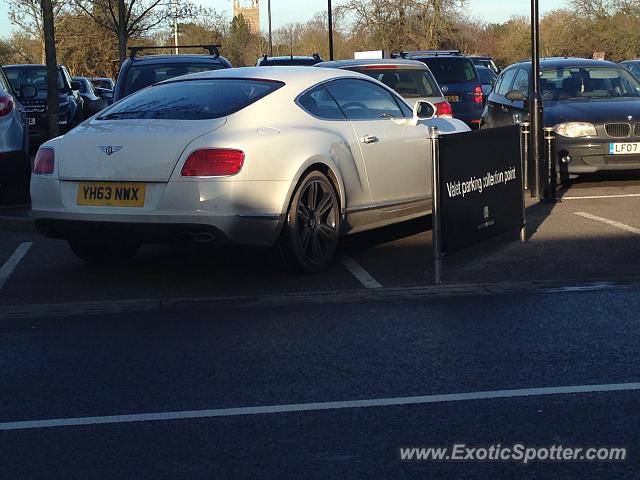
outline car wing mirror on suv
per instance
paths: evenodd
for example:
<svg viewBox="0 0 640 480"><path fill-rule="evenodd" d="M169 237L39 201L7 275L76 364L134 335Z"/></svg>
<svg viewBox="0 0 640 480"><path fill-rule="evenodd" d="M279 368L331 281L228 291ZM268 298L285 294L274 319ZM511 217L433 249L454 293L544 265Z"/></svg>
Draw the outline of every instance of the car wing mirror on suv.
<svg viewBox="0 0 640 480"><path fill-rule="evenodd" d="M76 91L80 91L81 90L81 86L80 82L76 81L72 81L71 84L71 89Z"/></svg>
<svg viewBox="0 0 640 480"><path fill-rule="evenodd" d="M21 85L19 90L19 94L20 98L25 98L25 99L37 97L38 90L36 86L32 85Z"/></svg>
<svg viewBox="0 0 640 480"><path fill-rule="evenodd" d="M508 92L507 92L505 96L506 99L510 101L525 101L527 100L525 95L522 91L518 90L512 90Z"/></svg>
<svg viewBox="0 0 640 480"><path fill-rule="evenodd" d="M413 108L413 121L412 123L417 125L418 121L430 119L434 117L436 113L436 107L430 102L423 100L418 100Z"/></svg>

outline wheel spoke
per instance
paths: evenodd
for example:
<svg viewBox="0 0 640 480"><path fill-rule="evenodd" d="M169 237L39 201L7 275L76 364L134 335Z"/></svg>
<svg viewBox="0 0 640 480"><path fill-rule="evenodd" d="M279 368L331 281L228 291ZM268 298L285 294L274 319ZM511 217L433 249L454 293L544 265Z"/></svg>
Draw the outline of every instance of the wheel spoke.
<svg viewBox="0 0 640 480"><path fill-rule="evenodd" d="M324 215L333 208L333 200L332 196L328 193L324 193L324 194L319 204L317 209L319 213L320 217Z"/></svg>
<svg viewBox="0 0 640 480"><path fill-rule="evenodd" d="M336 234L335 230L328 225L324 224L321 224L319 230L319 234L321 235L328 240L332 241L336 238Z"/></svg>
<svg viewBox="0 0 640 480"><path fill-rule="evenodd" d="M303 202L299 202L298 209L298 215L305 225L307 221L308 222L310 217L309 212Z"/></svg>
<svg viewBox="0 0 640 480"><path fill-rule="evenodd" d="M302 250L305 254L305 256L308 249L312 235L312 231L308 228L305 227L302 232L301 239L301 244Z"/></svg>
<svg viewBox="0 0 640 480"><path fill-rule="evenodd" d="M313 181L313 182L309 184L307 192L307 202L308 208L312 211L316 209L317 193L317 189L318 185L317 182Z"/></svg>
<svg viewBox="0 0 640 480"><path fill-rule="evenodd" d="M321 245L320 243L318 234L317 233L313 235L312 236L311 244L312 250L312 259L319 263L320 262L322 261L323 254Z"/></svg>

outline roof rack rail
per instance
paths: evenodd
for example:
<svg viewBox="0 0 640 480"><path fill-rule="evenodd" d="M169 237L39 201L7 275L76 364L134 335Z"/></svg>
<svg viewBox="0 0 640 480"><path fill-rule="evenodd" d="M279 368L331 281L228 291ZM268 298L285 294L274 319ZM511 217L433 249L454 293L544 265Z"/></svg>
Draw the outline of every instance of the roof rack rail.
<svg viewBox="0 0 640 480"><path fill-rule="evenodd" d="M218 44L215 45L211 44L202 44L200 45L178 45L177 48L202 48L209 51L209 54L217 58L221 55L219 53L219 49L222 46ZM135 58L137 54L141 51L151 49L174 49L177 47L174 45L169 45L167 46L137 46L129 47L128 49L130 52L130 58Z"/></svg>
<svg viewBox="0 0 640 480"><path fill-rule="evenodd" d="M462 55L461 50L414 50L410 51L401 51L398 53L392 53L391 58L408 58L414 56L418 56L422 55L429 56L458 56Z"/></svg>

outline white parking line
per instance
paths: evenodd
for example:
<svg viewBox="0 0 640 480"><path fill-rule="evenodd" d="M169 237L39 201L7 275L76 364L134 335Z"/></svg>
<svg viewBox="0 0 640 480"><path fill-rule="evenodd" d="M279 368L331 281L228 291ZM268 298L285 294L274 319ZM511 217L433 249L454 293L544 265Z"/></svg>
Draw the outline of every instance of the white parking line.
<svg viewBox="0 0 640 480"><path fill-rule="evenodd" d="M623 230L640 235L640 229L631 226L612 220L594 215L584 212L575 212L576 215L606 224L617 228Z"/></svg>
<svg viewBox="0 0 640 480"><path fill-rule="evenodd" d="M377 281L360 265L352 258L344 253L340 255L340 259L343 264L360 282L365 288L373 289L382 287L382 285Z"/></svg>
<svg viewBox="0 0 640 480"><path fill-rule="evenodd" d="M586 196L565 196L561 197L561 200L571 200L592 199L600 199L619 198L623 198L640 197L640 194L617 194L615 195L608 195Z"/></svg>
<svg viewBox="0 0 640 480"><path fill-rule="evenodd" d="M588 393L628 391L640 391L640 383L623 383L621 384L608 384L552 387L488 391L421 396L311 403L202 410L165 412L140 414L86 417L10 422L0 423L0 431L6 431L105 424L129 423L149 421L177 420L271 414L363 408L413 405L459 401L479 400Z"/></svg>
<svg viewBox="0 0 640 480"><path fill-rule="evenodd" d="M34 242L24 242L19 245L11 256L0 268L0 289L1 289L14 271L17 266L22 259L26 254Z"/></svg>

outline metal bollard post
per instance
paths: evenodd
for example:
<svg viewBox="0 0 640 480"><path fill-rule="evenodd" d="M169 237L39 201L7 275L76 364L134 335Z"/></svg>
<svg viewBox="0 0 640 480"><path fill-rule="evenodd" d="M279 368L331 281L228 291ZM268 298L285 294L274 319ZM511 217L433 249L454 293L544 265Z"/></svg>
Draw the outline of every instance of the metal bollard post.
<svg viewBox="0 0 640 480"><path fill-rule="evenodd" d="M524 185L524 189L527 190L529 189L529 164L528 160L529 152L529 146L530 124L529 122L522 122L520 125L521 129L522 159L522 172Z"/></svg>
<svg viewBox="0 0 640 480"><path fill-rule="evenodd" d="M432 223L433 245L434 273L434 283L438 284L442 283L442 256L441 233L440 210L440 192L439 169L439 128L432 126L428 128L431 141L432 151Z"/></svg>
<svg viewBox="0 0 640 480"><path fill-rule="evenodd" d="M543 201L549 203L553 203L557 201L557 177L555 155L555 137L553 128L549 127L545 127L544 132L544 138L546 145L545 151L548 168L547 180L545 183L544 188Z"/></svg>

